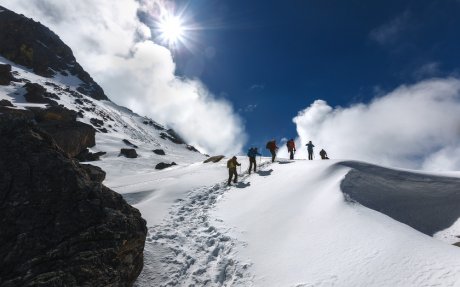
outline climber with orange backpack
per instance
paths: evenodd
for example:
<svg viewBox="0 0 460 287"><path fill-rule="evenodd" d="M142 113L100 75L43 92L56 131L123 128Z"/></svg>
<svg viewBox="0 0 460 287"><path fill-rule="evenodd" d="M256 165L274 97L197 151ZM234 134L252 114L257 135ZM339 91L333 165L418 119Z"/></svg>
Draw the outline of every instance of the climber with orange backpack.
<svg viewBox="0 0 460 287"><path fill-rule="evenodd" d="M294 154L296 151L295 143L293 139L290 139L286 144L288 151L290 155L290 159L293 160L294 158Z"/></svg>
<svg viewBox="0 0 460 287"><path fill-rule="evenodd" d="M266 147L270 152L272 156L272 162L274 162L276 155L276 151L278 150L278 146L276 144L276 140L274 139L270 140L272 141L267 142Z"/></svg>

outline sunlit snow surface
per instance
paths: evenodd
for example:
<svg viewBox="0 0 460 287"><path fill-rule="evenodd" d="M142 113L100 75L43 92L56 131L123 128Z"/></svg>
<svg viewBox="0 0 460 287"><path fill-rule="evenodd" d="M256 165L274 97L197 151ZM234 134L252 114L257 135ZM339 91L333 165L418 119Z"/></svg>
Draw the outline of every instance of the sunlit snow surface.
<svg viewBox="0 0 460 287"><path fill-rule="evenodd" d="M239 183L231 187L226 186L227 172L225 159L218 163L201 163L206 157L159 137L161 131L142 123L146 119L108 101L96 101L84 96L96 112L86 111L82 121L88 123L91 117L98 117L101 113L110 115L112 120L104 124L112 126L107 133L97 133L97 145L90 150L108 152L99 161L90 163L101 167L108 173L104 184L123 195L126 200L140 210L147 223L149 231L145 248L144 268L135 286L384 286L460 286L460 249L449 244L455 243L460 232L460 221L430 237L384 214L347 199L340 187L351 168L336 161L292 161L282 160L273 164L262 158L260 171L247 175L247 157L240 157L241 166ZM12 65L17 77L41 84L50 92L56 92L46 82L75 91L80 83L77 79L60 75L52 79L43 78L22 67ZM0 86L0 99L7 99L20 108L32 105L24 101L24 83L15 83L10 86ZM127 147L121 140L126 139L138 146L139 159L130 159L119 156L120 148ZM58 103L75 110L75 98L63 92ZM174 161L179 165L160 171L154 169L156 163ZM380 184L393 184L395 179L385 180L392 172L379 176ZM156 155L151 151L158 148L164 149L166 156ZM366 192L362 184L354 192ZM459 178L458 173L449 173L444 175ZM439 180L439 191L443 190L443 180ZM0 62L7 63L5 59L0 58Z"/></svg>

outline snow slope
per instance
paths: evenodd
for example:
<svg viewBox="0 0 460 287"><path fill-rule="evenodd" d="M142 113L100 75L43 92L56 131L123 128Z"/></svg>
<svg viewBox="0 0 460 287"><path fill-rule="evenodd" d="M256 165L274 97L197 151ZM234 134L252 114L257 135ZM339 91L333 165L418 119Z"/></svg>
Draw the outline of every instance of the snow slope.
<svg viewBox="0 0 460 287"><path fill-rule="evenodd" d="M290 163L269 165L270 176L254 176L249 180L251 185L242 190L230 190L212 211L212 216L218 219L219 228L232 227L230 235L245 244L237 247L238 257L252 261L254 278L252 282L254 286L460 286L460 249L425 235L383 214L354 203L347 202L340 188L340 183L350 169L341 165L334 165L333 161L298 161Z"/></svg>
<svg viewBox="0 0 460 287"><path fill-rule="evenodd" d="M214 164L199 163L156 174L138 175L134 178L120 178L117 184L125 183L118 187L113 180L107 183L134 202L148 220L149 232L145 249L145 266L136 286L460 286L460 248L426 235L377 211L370 209L350 200L342 191L340 187L351 168L338 161L283 161L272 164L262 158L262 167L256 174L248 175L246 171L248 165L246 157L241 157L239 162L243 163L239 185L227 187L225 161ZM460 228L454 226L448 230L450 234L460 235ZM391 183L394 178L382 173L382 180ZM366 171L376 166L356 164ZM440 180L438 186L440 190L449 187ZM168 210L170 213L156 212L158 208ZM145 196L142 190L155 190ZM134 192L141 190L142 197ZM417 188L424 187L422 182Z"/></svg>
<svg viewBox="0 0 460 287"><path fill-rule="evenodd" d="M460 220L456 220L457 188L457 179L448 179L426 174L424 181L411 174L354 162L342 163L335 161L281 161L273 164L264 158L258 173L247 175L248 162L245 157L238 158L242 163L240 183L232 187L226 187L227 172L225 159L218 163L202 163L206 156L192 150L185 144L177 144L165 137L166 129L153 121L108 101L97 101L75 91L80 82L77 78L59 75L52 79L41 77L0 57L0 63L12 64L15 76L23 81L0 87L0 99L10 100L18 108L43 105L26 103L23 96L25 92L23 86L26 81L40 84L59 97L58 103L83 113L81 121L91 124L91 118L103 121L103 126L97 126L96 146L91 150L108 152L96 164L108 172L104 184L122 194L127 201L139 209L147 221L149 232L145 249L145 267L136 284L142 286L460 286L460 249L449 244L457 242L460 234ZM430 223L430 234L437 231L432 238L401 222L410 215L419 213L413 204L404 205L408 213L398 211L398 217L391 213L399 195L397 186L403 186L413 201L417 190L429 190L428 196L436 196L439 204L449 206L448 218L441 212L437 214L435 227ZM119 156L120 148L128 147L123 138L136 145L139 158L130 159ZM179 165L160 171L154 169L156 163L174 161ZM385 204L367 205L363 203L372 192L373 199L383 199ZM160 148L166 152L165 156L154 154L151 150ZM387 186L393 187L392 197L384 191ZM425 219L431 215L424 211ZM452 178L459 175L451 172ZM352 189L341 190L344 186Z"/></svg>

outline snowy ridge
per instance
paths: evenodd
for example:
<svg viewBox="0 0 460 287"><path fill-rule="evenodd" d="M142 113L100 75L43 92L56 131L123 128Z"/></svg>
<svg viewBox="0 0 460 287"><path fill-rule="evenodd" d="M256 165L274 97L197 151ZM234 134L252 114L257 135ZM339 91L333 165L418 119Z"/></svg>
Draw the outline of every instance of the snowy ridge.
<svg viewBox="0 0 460 287"><path fill-rule="evenodd" d="M193 162L204 160L205 156L197 152L192 151L188 145L173 143L168 129L146 117L141 116L124 107L119 106L112 102L103 100L98 101L77 91L77 89L82 82L77 77L58 74L53 78L47 78L36 75L31 70L11 62L0 56L0 64L11 64L13 75L21 82L13 82L8 86L0 86L0 99L10 100L17 108L34 107L40 107L45 108L45 104L35 104L26 102L24 98L25 91L23 87L26 82L41 84L47 92L57 96L53 100L69 109L79 112L81 116L77 120L94 126L97 130L96 139L96 146L90 150L95 151L103 151L108 153L100 161L92 163L108 169L118 162L125 166L136 166L151 170L158 163L163 161L189 164ZM125 139L138 146L137 152L140 158L134 159L125 159L119 156L120 148L131 148L122 142ZM152 149L163 149L167 155L163 156L153 153ZM107 176L119 176L111 173Z"/></svg>

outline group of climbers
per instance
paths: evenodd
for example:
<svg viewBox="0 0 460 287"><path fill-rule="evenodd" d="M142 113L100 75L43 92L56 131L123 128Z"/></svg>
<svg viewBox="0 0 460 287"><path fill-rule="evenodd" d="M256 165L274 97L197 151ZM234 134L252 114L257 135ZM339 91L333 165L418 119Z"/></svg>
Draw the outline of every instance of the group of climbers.
<svg viewBox="0 0 460 287"><path fill-rule="evenodd" d="M237 183L237 176L238 178L237 170L237 166L242 166L237 161L236 155L229 160L227 162L227 167L229 171L228 185L231 185L232 179L234 183ZM249 159L249 173L250 175L252 170L256 173L256 157L257 155L261 156L256 147L251 147L248 151L247 155ZM276 154L279 148L276 143L275 138L267 142L266 147L270 152L272 157L272 162L275 162ZM293 160L296 149L295 143L293 139L289 139L286 144L288 151L291 160ZM313 161L313 148L315 147L311 140L306 144L308 153L308 159ZM329 159L328 155L323 148L319 153L321 159Z"/></svg>

